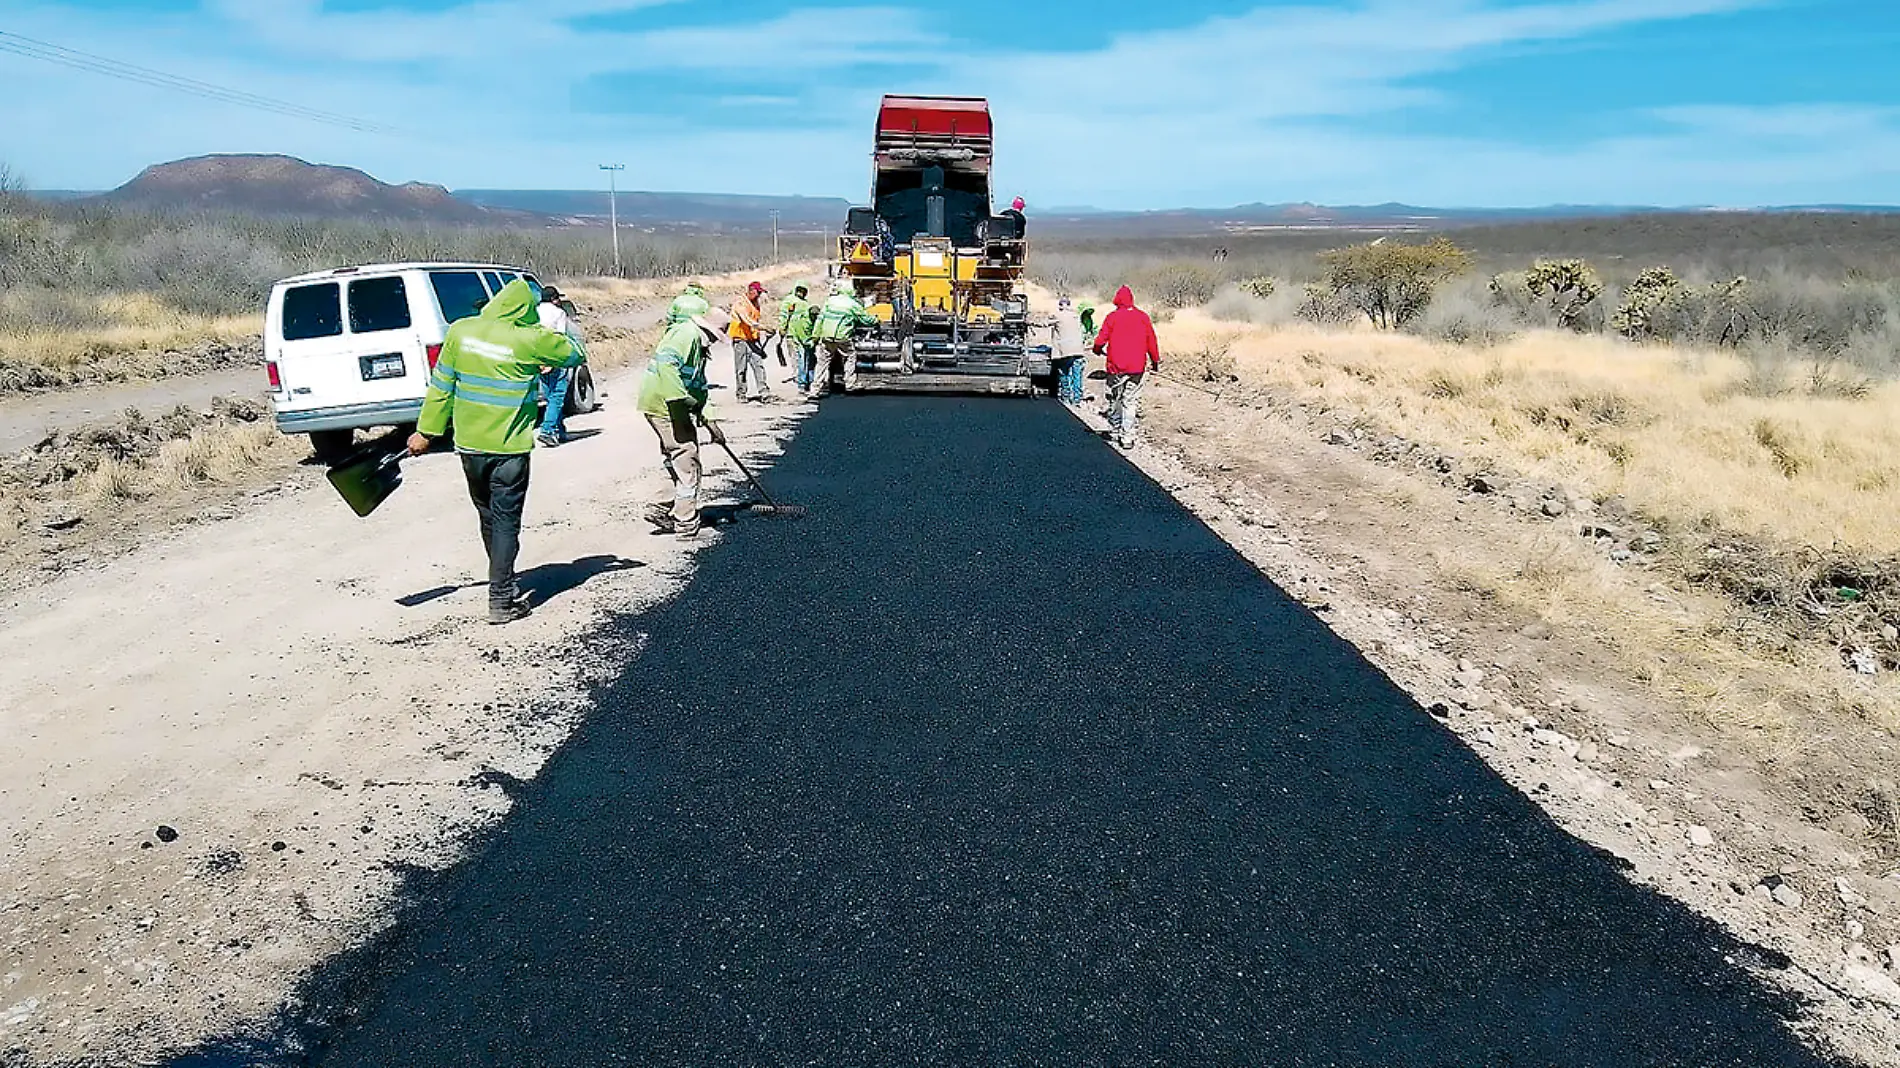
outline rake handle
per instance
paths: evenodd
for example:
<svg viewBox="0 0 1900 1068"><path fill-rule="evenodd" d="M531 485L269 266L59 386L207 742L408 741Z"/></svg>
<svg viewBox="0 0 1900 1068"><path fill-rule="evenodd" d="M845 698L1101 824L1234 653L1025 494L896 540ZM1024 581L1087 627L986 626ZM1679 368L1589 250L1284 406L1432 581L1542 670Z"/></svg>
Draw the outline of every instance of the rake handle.
<svg viewBox="0 0 1900 1068"><path fill-rule="evenodd" d="M768 506L776 510L778 506L747 466L737 455L727 442L721 439L714 442L719 445L745 477L753 489ZM705 420L700 416L700 426L705 427Z"/></svg>

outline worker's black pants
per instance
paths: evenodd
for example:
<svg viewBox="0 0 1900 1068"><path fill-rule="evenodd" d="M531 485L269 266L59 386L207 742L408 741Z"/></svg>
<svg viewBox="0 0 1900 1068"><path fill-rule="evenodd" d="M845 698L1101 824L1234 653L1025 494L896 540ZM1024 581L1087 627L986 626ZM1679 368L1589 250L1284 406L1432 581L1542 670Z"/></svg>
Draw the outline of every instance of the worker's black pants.
<svg viewBox="0 0 1900 1068"><path fill-rule="evenodd" d="M519 596L515 570L520 544L520 532L530 476L530 458L529 454L505 455L464 452L461 459L471 499L479 515L481 536L489 559L489 594L491 607L506 607Z"/></svg>

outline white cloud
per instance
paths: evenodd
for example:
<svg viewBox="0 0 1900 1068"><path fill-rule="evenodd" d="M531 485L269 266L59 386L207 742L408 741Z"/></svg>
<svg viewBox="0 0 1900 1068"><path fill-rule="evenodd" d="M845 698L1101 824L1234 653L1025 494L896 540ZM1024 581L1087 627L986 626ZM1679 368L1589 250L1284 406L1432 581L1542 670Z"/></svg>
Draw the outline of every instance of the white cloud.
<svg viewBox="0 0 1900 1068"><path fill-rule="evenodd" d="M1268 7L1168 30L1120 36L1089 52L970 49L942 38L941 19L895 0L847 8L795 7L765 21L733 23L709 0L471 0L443 11L339 10L318 0L207 0L199 12L129 19L88 11L71 0L14 0L7 28L245 90L404 127L404 138L366 136L131 86L0 54L0 80L31 86L31 100L0 132L0 154L45 184L96 185L122 180L147 162L203 151L278 151L363 167L388 180L422 179L466 186L591 185L596 162L625 159L628 187L855 194L864 187L869 120L880 90L988 94L999 113L999 180L1039 202L1134 206L1294 199L1498 203L1859 199L1900 160L1900 115L1850 102L1798 108L1740 108L1689 102L1625 116L1630 134L1548 149L1500 141L1369 132L1409 116L1454 117L1459 103L1423 81L1493 54L1757 7L1761 0L1384 0ZM619 86L663 80L698 92L687 109L601 104Z"/></svg>

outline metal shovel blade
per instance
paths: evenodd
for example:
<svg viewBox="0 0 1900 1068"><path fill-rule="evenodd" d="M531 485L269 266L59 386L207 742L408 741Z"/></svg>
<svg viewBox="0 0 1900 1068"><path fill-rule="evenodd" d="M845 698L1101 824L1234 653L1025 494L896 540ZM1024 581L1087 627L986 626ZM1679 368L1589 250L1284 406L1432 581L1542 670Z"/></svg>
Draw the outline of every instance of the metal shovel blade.
<svg viewBox="0 0 1900 1068"><path fill-rule="evenodd" d="M326 477L344 500L359 517L368 517L402 485L402 475L400 465L404 453L399 450L394 452L372 451L357 455L328 471Z"/></svg>

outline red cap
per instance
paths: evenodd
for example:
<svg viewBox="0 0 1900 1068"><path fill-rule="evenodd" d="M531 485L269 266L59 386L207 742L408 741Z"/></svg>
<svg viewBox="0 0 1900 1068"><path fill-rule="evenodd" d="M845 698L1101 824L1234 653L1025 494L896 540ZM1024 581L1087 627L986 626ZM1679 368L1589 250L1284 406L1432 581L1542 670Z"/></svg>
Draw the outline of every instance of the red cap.
<svg viewBox="0 0 1900 1068"><path fill-rule="evenodd" d="M1011 205L1012 209L1020 212L1026 208L1026 202L1022 197L1018 196L1012 200Z"/></svg>
<svg viewBox="0 0 1900 1068"><path fill-rule="evenodd" d="M764 292L764 286L759 282L755 281L748 284L747 291L750 295Z"/></svg>

